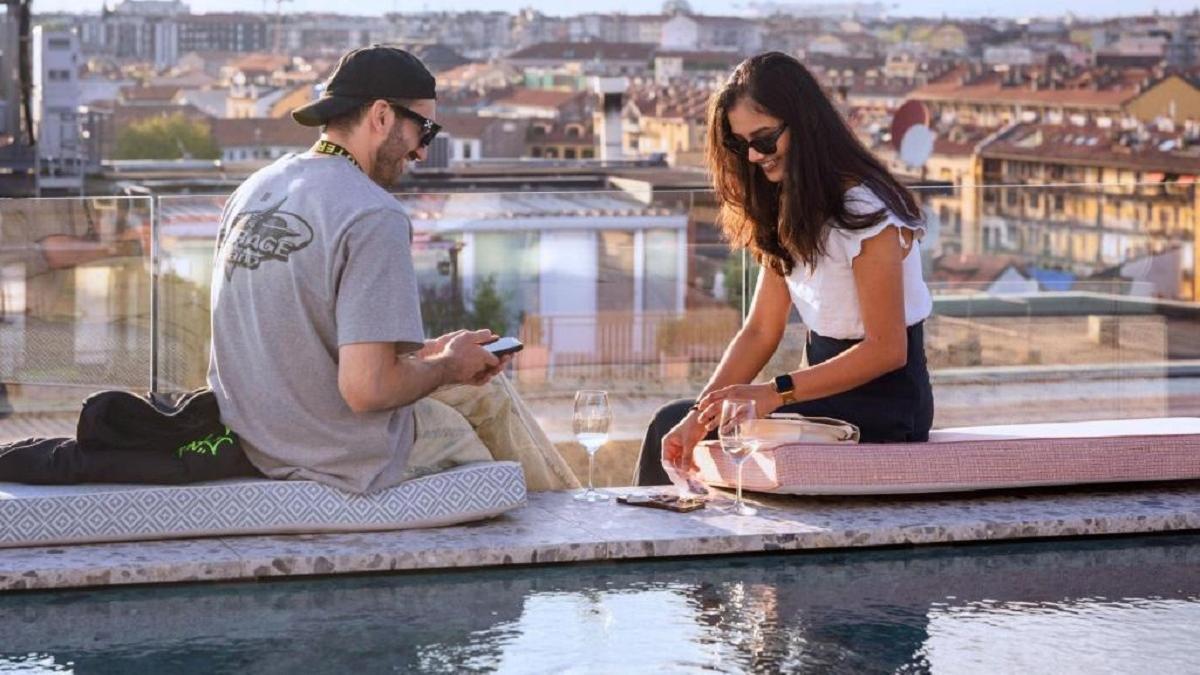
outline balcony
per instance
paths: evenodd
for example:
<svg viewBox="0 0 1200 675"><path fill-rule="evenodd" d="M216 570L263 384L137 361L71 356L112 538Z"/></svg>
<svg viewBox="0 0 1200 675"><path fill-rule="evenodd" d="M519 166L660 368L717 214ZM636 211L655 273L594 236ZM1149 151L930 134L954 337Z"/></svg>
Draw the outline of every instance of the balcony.
<svg viewBox="0 0 1200 675"><path fill-rule="evenodd" d="M511 376L554 441L577 463L583 460L568 427L571 397L578 387L609 390L616 410L615 443L601 458L604 483L628 482L637 445L654 410L672 399L696 395L715 367L748 308L754 273L743 252L729 252L712 221L712 194L700 191L658 193L594 191L563 193L467 193L398 195L416 226L414 250L426 328L432 334L475 324L520 337L528 346L512 365ZM941 188L921 253L936 306L925 333L937 404L935 426L1200 415L1200 305L1194 300L1194 249L1186 241L1141 223L1123 223L1131 236L1098 243L1099 250L1044 250L1070 237L1025 241L1023 220L979 213L980 204L999 203L998 189L983 187L984 197L956 201ZM14 222L26 234L4 241L0 271L0 380L7 384L8 417L0 421L0 439L71 434L80 398L99 388L178 390L204 386L208 358L210 262L224 195L12 201L0 205L5 233ZM761 377L796 368L801 361L806 329L793 315L782 344ZM1096 230L1096 221L1038 220L1038 232ZM945 254L937 215L949 208L958 227ZM34 242L57 234L49 254Z"/></svg>

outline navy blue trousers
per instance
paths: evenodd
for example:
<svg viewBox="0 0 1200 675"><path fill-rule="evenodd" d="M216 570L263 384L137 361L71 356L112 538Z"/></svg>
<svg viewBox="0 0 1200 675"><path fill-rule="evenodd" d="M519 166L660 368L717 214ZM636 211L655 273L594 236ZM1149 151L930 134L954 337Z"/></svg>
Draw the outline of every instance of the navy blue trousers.
<svg viewBox="0 0 1200 675"><path fill-rule="evenodd" d="M925 442L933 422L934 406L924 347L923 321L907 328L908 353L906 365L849 391L828 397L784 406L775 411L841 419L856 425L860 430L862 443ZM686 416L694 400L686 399L672 402L658 410L648 428L639 457L637 485L662 485L670 482L661 465L661 438ZM809 365L817 365L847 350L860 341L829 338L810 331L806 351ZM707 438L716 439L715 429Z"/></svg>

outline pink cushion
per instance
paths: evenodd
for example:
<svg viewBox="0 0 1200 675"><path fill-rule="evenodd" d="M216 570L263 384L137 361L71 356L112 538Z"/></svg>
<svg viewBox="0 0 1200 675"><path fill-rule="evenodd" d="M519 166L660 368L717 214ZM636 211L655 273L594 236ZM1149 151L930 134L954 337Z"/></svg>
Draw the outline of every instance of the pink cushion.
<svg viewBox="0 0 1200 675"><path fill-rule="evenodd" d="M934 431L928 443L864 444L786 444L760 450L744 464L744 488L755 491L786 494L882 494L963 491L995 488L1118 482L1200 479L1200 418L1164 418L957 428ZM703 480L711 485L733 487L737 471L715 440L698 445L695 456Z"/></svg>

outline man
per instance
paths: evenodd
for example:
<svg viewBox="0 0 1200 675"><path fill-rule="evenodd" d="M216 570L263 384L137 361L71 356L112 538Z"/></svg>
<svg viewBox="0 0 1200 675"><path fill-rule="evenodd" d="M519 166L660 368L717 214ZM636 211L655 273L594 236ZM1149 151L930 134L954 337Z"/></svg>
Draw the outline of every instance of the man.
<svg viewBox="0 0 1200 675"><path fill-rule="evenodd" d="M505 380L497 375L508 360L495 358L482 345L496 337L488 331L460 331L425 342L411 251L412 225L396 200L386 192L410 162L422 160L440 128L436 123L435 79L418 59L404 50L375 45L344 55L319 99L292 112L296 122L324 130L311 152L284 157L252 175L230 198L222 216L211 295L213 338L208 381L218 399L222 419L239 436L251 462L268 477L315 480L360 494L386 488L418 474L469 461L513 458L523 463L530 489L565 489L579 484Z"/></svg>

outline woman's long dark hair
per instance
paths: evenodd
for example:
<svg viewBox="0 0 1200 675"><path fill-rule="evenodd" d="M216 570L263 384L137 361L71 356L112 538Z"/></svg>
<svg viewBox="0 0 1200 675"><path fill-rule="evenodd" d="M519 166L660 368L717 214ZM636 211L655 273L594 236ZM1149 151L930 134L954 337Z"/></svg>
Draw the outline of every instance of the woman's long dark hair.
<svg viewBox="0 0 1200 675"><path fill-rule="evenodd" d="M743 61L710 101L707 159L721 209L719 222L733 246L748 247L759 261L785 277L801 262L811 268L824 250L826 224L847 229L862 229L877 224L884 216L883 210L866 213L848 212L844 198L848 188L859 184L871 190L889 210L912 225L921 220L920 210L911 193L860 143L811 74L797 59L780 52L767 52ZM789 142L782 184L768 181L759 167L726 148L725 139L732 135L727 116L729 109L747 97L758 109L787 123Z"/></svg>

